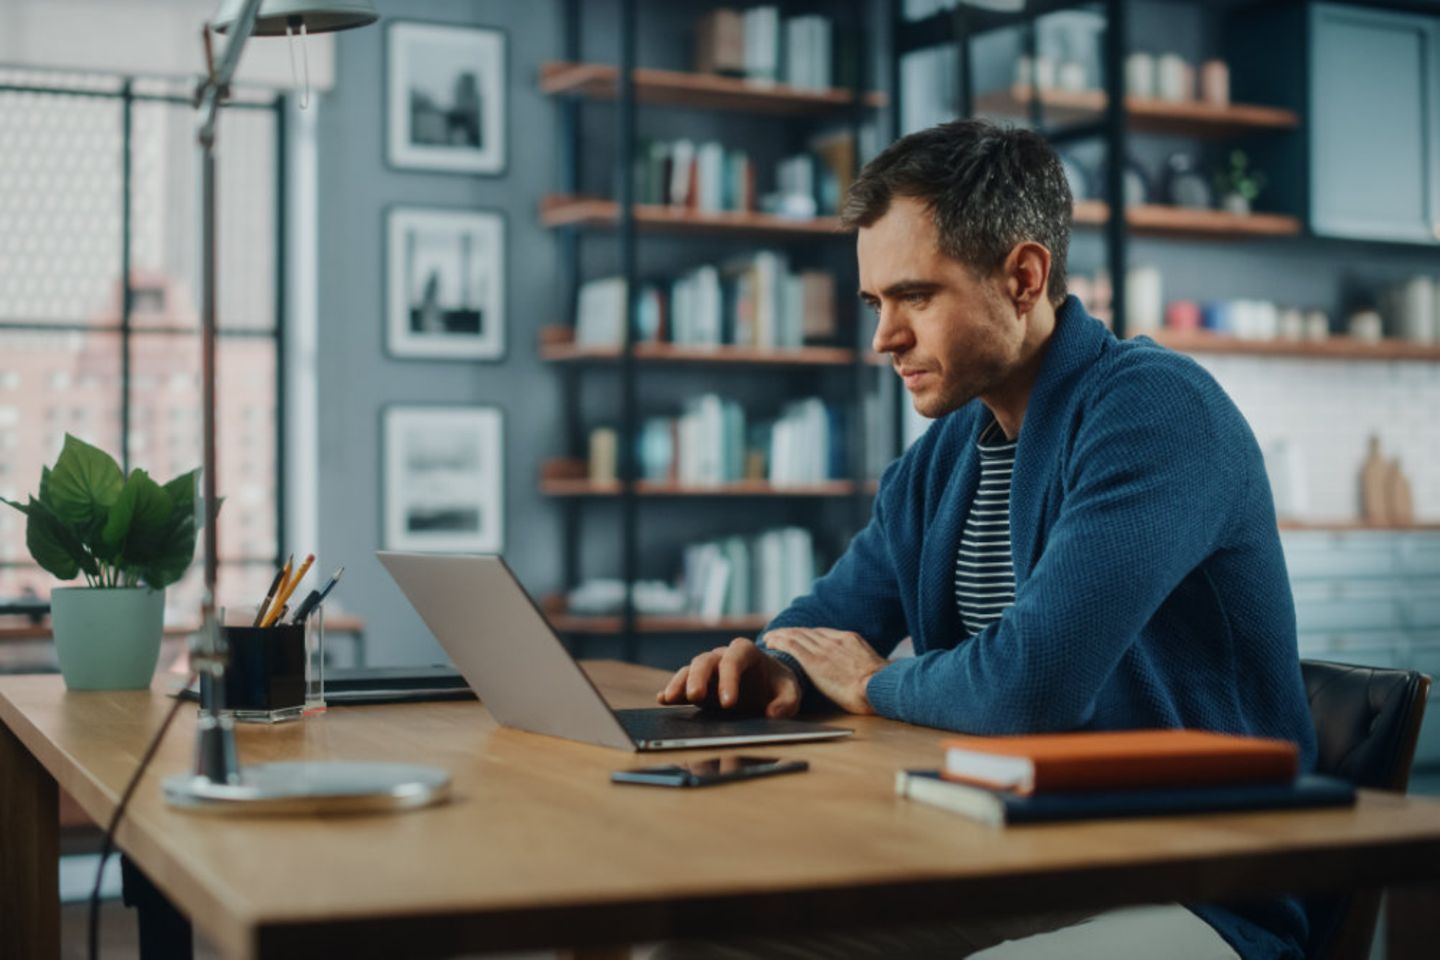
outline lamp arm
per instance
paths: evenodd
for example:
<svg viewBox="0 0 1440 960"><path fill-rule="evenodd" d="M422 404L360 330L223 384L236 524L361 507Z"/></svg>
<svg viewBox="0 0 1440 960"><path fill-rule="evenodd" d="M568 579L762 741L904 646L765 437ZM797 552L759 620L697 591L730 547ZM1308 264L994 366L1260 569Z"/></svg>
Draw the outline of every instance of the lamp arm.
<svg viewBox="0 0 1440 960"><path fill-rule="evenodd" d="M197 91L196 100L200 116L198 135L201 146L209 150L213 145L219 106L238 67L241 54L253 32L262 0L246 0L228 35L228 39L217 64L213 60L207 63L207 74ZM209 49L210 24L204 26L207 54Z"/></svg>

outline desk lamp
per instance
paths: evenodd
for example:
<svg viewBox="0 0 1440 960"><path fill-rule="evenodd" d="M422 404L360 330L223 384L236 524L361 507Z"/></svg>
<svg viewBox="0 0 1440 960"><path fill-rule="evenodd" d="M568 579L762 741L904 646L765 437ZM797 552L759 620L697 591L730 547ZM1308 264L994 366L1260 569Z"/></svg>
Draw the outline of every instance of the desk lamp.
<svg viewBox="0 0 1440 960"><path fill-rule="evenodd" d="M193 664L211 678L212 697L202 706L192 773L167 778L163 786L168 803L184 809L236 813L402 810L441 801L448 795L450 779L445 770L401 764L367 763L272 763L240 768L231 718L222 715L227 652L216 614L215 592L218 567L215 518L217 499L215 362L216 310L216 230L215 143L218 112L249 38L335 31L372 24L379 17L369 0L225 0L215 21L204 32L208 72L197 87L198 140L202 155L202 315L204 574L201 630L194 642ZM230 37L217 62L211 52L211 28Z"/></svg>

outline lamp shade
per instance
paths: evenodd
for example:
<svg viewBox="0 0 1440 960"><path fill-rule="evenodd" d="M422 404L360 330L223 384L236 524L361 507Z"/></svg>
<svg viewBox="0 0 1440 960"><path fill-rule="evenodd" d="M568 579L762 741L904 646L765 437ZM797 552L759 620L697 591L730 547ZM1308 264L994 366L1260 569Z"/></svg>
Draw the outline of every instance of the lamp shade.
<svg viewBox="0 0 1440 960"><path fill-rule="evenodd" d="M307 33L312 34L336 31L368 25L378 20L379 16L371 0L263 0L256 18L253 34L257 36L284 36L289 25L297 31L302 23ZM219 12L212 22L213 29L226 34L239 17L246 0L224 0Z"/></svg>

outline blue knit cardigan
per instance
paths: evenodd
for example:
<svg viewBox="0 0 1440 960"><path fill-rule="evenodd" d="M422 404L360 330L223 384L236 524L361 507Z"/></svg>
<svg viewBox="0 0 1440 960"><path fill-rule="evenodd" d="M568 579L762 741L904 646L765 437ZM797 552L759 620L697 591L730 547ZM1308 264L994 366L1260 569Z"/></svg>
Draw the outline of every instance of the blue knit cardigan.
<svg viewBox="0 0 1440 960"><path fill-rule="evenodd" d="M1289 739L1299 746L1302 770L1313 767L1314 736L1299 667L1293 604L1261 452L1242 414L1209 374L1192 360L1144 339L1119 341L1072 296L1061 306L1019 434L1009 507L1016 599L998 621L966 640L954 594L954 560L979 473L976 438L990 416L978 399L937 421L883 476L871 519L830 571L767 626L823 626L855 631L884 655L909 635L917 654L879 670L867 684L868 701L881 716L971 734L1186 727ZM1297 900L1191 907L1247 960L1300 956L1308 927Z"/></svg>

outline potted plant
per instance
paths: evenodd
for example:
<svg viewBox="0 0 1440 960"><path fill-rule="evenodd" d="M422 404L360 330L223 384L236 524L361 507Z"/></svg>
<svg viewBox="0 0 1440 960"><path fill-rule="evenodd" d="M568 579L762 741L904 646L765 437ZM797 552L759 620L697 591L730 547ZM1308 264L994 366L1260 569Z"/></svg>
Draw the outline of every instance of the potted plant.
<svg viewBox="0 0 1440 960"><path fill-rule="evenodd" d="M4 501L27 515L26 545L39 566L63 581L84 575L86 586L56 588L51 595L51 612L57 658L67 687L73 690L148 688L157 663L163 631L164 588L180 579L194 557L198 525L196 484L199 471L190 471L161 486L140 468L125 475L114 459L103 451L68 434L54 469L42 467L39 491L24 503Z"/></svg>
<svg viewBox="0 0 1440 960"><path fill-rule="evenodd" d="M1215 175L1216 190L1221 198L1221 205L1224 210L1239 215L1251 214L1252 203L1267 184L1264 173L1250 169L1248 157L1244 151L1239 149L1230 151L1227 166L1221 168Z"/></svg>

